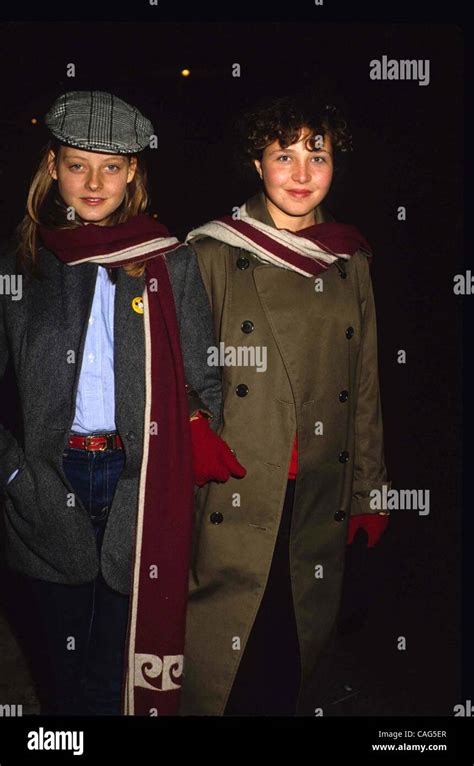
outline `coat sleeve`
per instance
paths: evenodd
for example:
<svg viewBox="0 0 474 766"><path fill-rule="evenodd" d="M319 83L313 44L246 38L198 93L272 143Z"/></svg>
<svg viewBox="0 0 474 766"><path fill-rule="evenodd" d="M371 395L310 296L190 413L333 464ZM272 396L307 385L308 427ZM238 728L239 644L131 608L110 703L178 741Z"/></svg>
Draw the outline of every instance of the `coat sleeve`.
<svg viewBox="0 0 474 766"><path fill-rule="evenodd" d="M373 291L367 258L364 256L362 260L361 290L363 306L363 319L361 345L359 356L359 382L355 418L355 438L354 471L351 511L351 515L367 514L379 512L370 507L370 491L375 490L382 490L383 485L391 486L391 482L387 481L387 476L384 453L382 412L379 386L376 315Z"/></svg>
<svg viewBox="0 0 474 766"><path fill-rule="evenodd" d="M0 487L5 487L14 471L22 467L25 460L24 452L15 437L0 422ZM3 379L9 358L9 348L5 316L6 312L6 301L10 298L0 289L0 381ZM13 268L8 269L11 259L2 258L0 270L0 278L8 273Z"/></svg>
<svg viewBox="0 0 474 766"><path fill-rule="evenodd" d="M170 255L167 260L175 302L188 392L189 411L191 415L199 410L208 414L212 419L212 429L218 429L221 419L222 397L222 388L219 368L208 364L208 347L215 345L212 316L209 302L194 252L189 247L183 247L177 252Z"/></svg>

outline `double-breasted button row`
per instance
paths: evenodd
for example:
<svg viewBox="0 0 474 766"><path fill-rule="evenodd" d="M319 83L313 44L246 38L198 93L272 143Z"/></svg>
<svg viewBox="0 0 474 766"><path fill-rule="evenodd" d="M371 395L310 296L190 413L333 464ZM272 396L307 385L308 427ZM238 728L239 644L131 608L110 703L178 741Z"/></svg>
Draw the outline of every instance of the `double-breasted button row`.
<svg viewBox="0 0 474 766"><path fill-rule="evenodd" d="M216 525L221 524L224 519L222 512L213 512L209 518L211 522ZM339 522L344 520L346 516L345 511L339 510L334 513L334 520Z"/></svg>
<svg viewBox="0 0 474 766"><path fill-rule="evenodd" d="M218 525L222 523L224 519L222 512L213 512L209 518L211 523ZM339 522L344 520L346 516L346 512L342 510L339 510L334 513L334 520Z"/></svg>

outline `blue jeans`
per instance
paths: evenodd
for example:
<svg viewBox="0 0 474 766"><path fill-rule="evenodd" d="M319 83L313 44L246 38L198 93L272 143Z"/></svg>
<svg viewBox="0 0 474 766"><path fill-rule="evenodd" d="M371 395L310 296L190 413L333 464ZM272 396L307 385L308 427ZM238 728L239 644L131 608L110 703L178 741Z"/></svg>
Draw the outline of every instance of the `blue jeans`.
<svg viewBox="0 0 474 766"><path fill-rule="evenodd" d="M47 691L47 709L42 713L56 715L120 715L122 687L124 678L125 643L128 624L129 597L110 588L100 572L94 581L79 585L66 585L29 578L29 583L41 622L39 629L43 635L50 682ZM97 548L100 554L108 513L124 463L124 450L88 451L68 447L63 453L65 474L90 515L96 537Z"/></svg>

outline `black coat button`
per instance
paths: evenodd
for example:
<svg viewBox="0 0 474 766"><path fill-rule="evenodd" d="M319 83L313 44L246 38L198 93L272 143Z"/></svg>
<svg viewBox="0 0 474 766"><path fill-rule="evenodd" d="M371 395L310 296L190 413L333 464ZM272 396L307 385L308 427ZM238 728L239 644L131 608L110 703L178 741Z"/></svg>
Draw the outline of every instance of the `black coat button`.
<svg viewBox="0 0 474 766"><path fill-rule="evenodd" d="M339 401L342 402L346 402L349 396L349 392L346 390L344 390L339 393Z"/></svg>
<svg viewBox="0 0 474 766"><path fill-rule="evenodd" d="M131 431L126 434L126 439L130 441L131 441L135 440L136 436L135 432Z"/></svg>
<svg viewBox="0 0 474 766"><path fill-rule="evenodd" d="M223 519L223 514L220 512L213 512L210 516L210 521L214 524L218 524L222 523Z"/></svg>
<svg viewBox="0 0 474 766"><path fill-rule="evenodd" d="M354 335L354 331L353 327L349 326L346 330L346 337L347 339L351 339L353 336Z"/></svg>
<svg viewBox="0 0 474 766"><path fill-rule="evenodd" d="M247 334L251 333L254 329L254 325L252 321L248 320L246 320L242 322L241 327L242 331Z"/></svg>
<svg viewBox="0 0 474 766"><path fill-rule="evenodd" d="M344 463L346 463L349 459L349 453L346 451L342 451L339 455L339 462Z"/></svg>
<svg viewBox="0 0 474 766"><path fill-rule="evenodd" d="M244 257L239 257L237 261L237 266L240 270L244 270L248 268L249 264L250 263L248 258Z"/></svg>
<svg viewBox="0 0 474 766"><path fill-rule="evenodd" d="M347 274L344 270L340 270L339 272L339 276L343 279L345 279L347 278Z"/></svg>
<svg viewBox="0 0 474 766"><path fill-rule="evenodd" d="M342 521L345 519L346 515L345 511L339 510L335 512L334 516L334 520L338 521Z"/></svg>
<svg viewBox="0 0 474 766"><path fill-rule="evenodd" d="M236 394L240 397L245 397L248 393L249 390L247 385L243 384L239 384L236 388Z"/></svg>

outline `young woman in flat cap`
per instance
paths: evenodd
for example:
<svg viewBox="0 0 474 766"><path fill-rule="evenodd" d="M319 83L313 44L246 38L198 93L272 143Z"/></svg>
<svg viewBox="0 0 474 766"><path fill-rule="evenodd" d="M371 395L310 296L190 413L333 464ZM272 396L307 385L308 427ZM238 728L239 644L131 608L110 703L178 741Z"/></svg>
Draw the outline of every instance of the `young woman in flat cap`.
<svg viewBox="0 0 474 766"><path fill-rule="evenodd" d="M11 354L20 396L23 425L22 440L0 426L0 477L4 514L6 564L23 579L38 614L33 628L45 634L47 689L43 712L61 714L171 714L177 712L183 672L184 632L194 484L246 473L225 443L210 428L208 418L220 415L220 382L217 369L207 365L207 348L214 342L209 305L193 253L146 213L148 203L146 175L142 154L153 134L153 126L138 110L111 94L97 91L74 91L58 97L44 120L52 133L30 187L26 214L18 229L18 247L1 260L1 275L21 286L21 300L2 293L0 321L0 375Z"/></svg>
<svg viewBox="0 0 474 766"><path fill-rule="evenodd" d="M334 164L351 143L347 128L334 109L293 97L276 101L249 114L244 133L248 157L262 182L262 189L234 215L215 220L191 232L187 239L194 248L214 313L214 325L221 355L224 395L222 436L247 468L247 477L222 484L211 483L199 491L199 518L192 558L185 647L188 668L183 688L181 712L186 715L316 715L322 701L313 685L318 662L330 645L340 602L346 544L361 525L373 546L388 521L370 507L370 492L386 484L377 363L376 319L369 267L372 255L368 243L354 227L334 222L321 205L331 186Z"/></svg>

